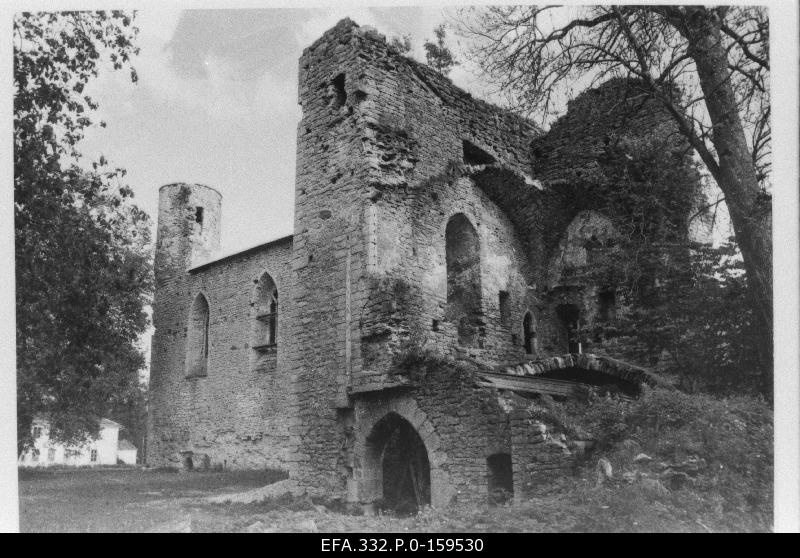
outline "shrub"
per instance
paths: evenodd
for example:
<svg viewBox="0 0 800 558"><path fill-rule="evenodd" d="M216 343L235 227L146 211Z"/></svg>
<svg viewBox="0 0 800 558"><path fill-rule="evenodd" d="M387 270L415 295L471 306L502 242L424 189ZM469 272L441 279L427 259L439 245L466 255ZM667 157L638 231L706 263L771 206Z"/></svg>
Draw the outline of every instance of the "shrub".
<svg viewBox="0 0 800 558"><path fill-rule="evenodd" d="M586 411L581 418L585 427L596 436L598 449L608 456L618 468L632 468L633 453L644 452L658 462L680 462L692 457L702 466L693 486L696 498L720 508L724 513L739 512L741 517L753 514L771 518L773 474L773 412L763 398L748 396L726 397L686 393L658 388L645 390L639 399L628 402L610 397L591 397ZM631 444L638 449L631 452Z"/></svg>

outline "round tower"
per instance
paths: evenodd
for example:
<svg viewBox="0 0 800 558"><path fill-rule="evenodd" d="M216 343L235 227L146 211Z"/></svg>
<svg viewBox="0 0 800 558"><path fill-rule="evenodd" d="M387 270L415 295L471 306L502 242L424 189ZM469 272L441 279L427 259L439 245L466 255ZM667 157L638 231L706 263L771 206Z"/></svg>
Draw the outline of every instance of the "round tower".
<svg viewBox="0 0 800 558"><path fill-rule="evenodd" d="M185 273L187 269L211 258L220 249L221 211L222 195L216 190L207 186L196 184L175 183L162 186L159 191L159 203L155 263L155 277L157 282L176 275Z"/></svg>

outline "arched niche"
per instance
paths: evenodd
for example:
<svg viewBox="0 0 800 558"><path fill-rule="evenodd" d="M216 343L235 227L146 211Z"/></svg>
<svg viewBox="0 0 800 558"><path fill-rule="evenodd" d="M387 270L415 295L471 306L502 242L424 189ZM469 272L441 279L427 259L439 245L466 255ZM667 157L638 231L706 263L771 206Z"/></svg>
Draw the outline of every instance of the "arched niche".
<svg viewBox="0 0 800 558"><path fill-rule="evenodd" d="M203 377L207 375L208 369L209 341L209 319L210 315L208 302L205 296L201 293L195 297L191 307L187 330L187 340L186 373L187 377Z"/></svg>
<svg viewBox="0 0 800 558"><path fill-rule="evenodd" d="M476 229L463 212L450 217L445 232L447 283L447 318L458 326L458 344L472 345L477 342L481 333L481 272L480 241Z"/></svg>
<svg viewBox="0 0 800 558"><path fill-rule="evenodd" d="M559 247L557 267L562 273L564 269L578 269L592 265L603 252L614 248L618 237L618 233L611 219L599 212L592 210L579 211L567 227Z"/></svg>

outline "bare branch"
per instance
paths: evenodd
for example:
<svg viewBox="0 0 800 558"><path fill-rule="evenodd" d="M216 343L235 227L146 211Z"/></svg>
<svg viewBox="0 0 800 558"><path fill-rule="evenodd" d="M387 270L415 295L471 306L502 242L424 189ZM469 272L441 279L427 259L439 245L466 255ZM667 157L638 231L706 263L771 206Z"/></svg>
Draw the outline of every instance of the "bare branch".
<svg viewBox="0 0 800 558"><path fill-rule="evenodd" d="M769 62L762 58L755 56L750 50L746 41L732 29L723 23L720 25L720 29L727 35L733 39L740 47L746 57L757 64L761 67L767 70L770 70Z"/></svg>

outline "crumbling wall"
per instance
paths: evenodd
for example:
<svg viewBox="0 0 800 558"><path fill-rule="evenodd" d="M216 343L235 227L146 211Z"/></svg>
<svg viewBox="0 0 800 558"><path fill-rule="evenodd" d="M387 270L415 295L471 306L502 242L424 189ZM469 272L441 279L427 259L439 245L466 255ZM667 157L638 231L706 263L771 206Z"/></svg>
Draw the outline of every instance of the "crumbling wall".
<svg viewBox="0 0 800 558"><path fill-rule="evenodd" d="M385 364L377 355L396 354L403 343L436 347L442 354L483 359L494 363L523 355L522 319L526 310L537 311L529 285L531 271L526 250L512 221L472 179L473 170L489 164L500 165L519 180L526 180L530 139L540 133L531 123L468 95L431 69L399 55L375 32L349 29L358 36L359 57L365 64L348 73L357 75L353 95L357 100L352 117L363 125L363 153L367 161L368 200L365 205L363 237L367 246L366 275L370 280L366 304L360 308L361 363L354 362L354 372ZM448 298L447 223L462 214L478 234L479 273L469 285L462 285L461 292L475 291L468 309L460 312ZM403 299L391 304L379 290L390 283L404 285ZM375 333L373 324L391 324ZM506 297L501 320L500 296Z"/></svg>
<svg viewBox="0 0 800 558"><path fill-rule="evenodd" d="M673 119L659 103L649 98L637 80L614 79L583 93L569 103L567 112L553 124L547 134L532 142L533 171L544 184L551 202L548 213L551 230L542 232L541 238L547 262L547 288L544 312L554 318L546 321L548 343L565 349L570 347L559 311L572 304L579 309L582 349L602 353L605 335L597 332L612 331L614 318L629 311L630 302L619 296L620 278L630 266L622 263L625 249L631 264L636 261L638 246L649 249L662 243L684 242L688 230L687 221L697 203L700 190L699 178L691 160L692 151Z"/></svg>

